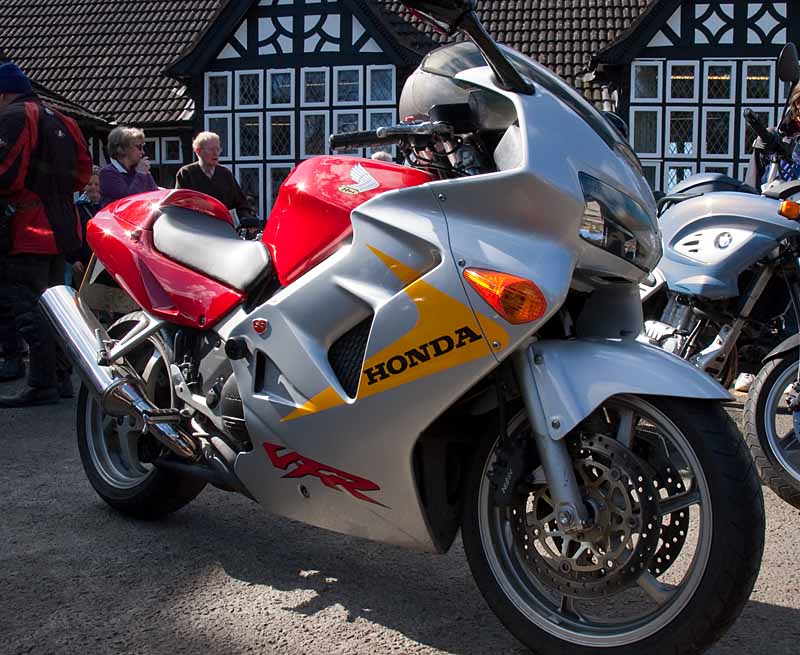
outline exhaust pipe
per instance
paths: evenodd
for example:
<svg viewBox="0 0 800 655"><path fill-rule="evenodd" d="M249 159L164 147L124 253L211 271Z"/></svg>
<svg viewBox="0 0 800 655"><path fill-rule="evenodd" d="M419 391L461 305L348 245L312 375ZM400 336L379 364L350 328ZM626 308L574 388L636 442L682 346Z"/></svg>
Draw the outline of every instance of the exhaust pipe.
<svg viewBox="0 0 800 655"><path fill-rule="evenodd" d="M198 441L179 427L175 410L161 410L147 399L140 378L126 368L126 364L106 361L105 344L109 338L105 330L91 311L84 307L80 299L72 288L65 286L56 286L45 291L40 298L40 305L64 351L74 364L89 390L97 397L104 412L114 416L131 415L141 420L145 431L150 433L163 445L181 458L193 461L200 459L201 451Z"/></svg>

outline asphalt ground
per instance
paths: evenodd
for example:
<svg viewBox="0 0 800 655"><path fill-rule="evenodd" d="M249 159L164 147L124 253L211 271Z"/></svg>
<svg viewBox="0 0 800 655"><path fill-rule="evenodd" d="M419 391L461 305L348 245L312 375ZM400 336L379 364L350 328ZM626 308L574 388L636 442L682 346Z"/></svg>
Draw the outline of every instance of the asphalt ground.
<svg viewBox="0 0 800 655"><path fill-rule="evenodd" d="M115 513L97 497L84 476L76 447L74 400L51 407L0 411L0 446L4 471L0 479L0 654L109 653L225 655L239 653L321 654L406 653L478 655L526 652L493 616L474 585L459 541L446 556L425 555L337 535L267 514L251 501L208 487L193 503L167 520L155 523L137 522ZM738 622L711 652L716 655L796 654L800 637L800 572L798 568L800 513L765 489L768 523L767 545L762 570L751 599ZM2 385L0 392L13 391L14 385Z"/></svg>

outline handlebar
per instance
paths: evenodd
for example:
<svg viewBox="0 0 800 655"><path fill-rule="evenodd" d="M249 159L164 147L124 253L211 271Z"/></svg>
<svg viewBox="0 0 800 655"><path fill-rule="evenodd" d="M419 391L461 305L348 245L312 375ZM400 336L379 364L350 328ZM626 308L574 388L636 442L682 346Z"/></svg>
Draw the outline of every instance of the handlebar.
<svg viewBox="0 0 800 655"><path fill-rule="evenodd" d="M381 138L378 133L381 128L377 130L370 130L330 135L329 141L331 149L336 150L377 146L396 143L400 141L400 137L390 138Z"/></svg>
<svg viewBox="0 0 800 655"><path fill-rule="evenodd" d="M411 123L380 127L374 130L361 131L339 134L331 134L329 142L333 150L376 146L400 143L407 139L417 137L431 137L448 138L452 136L452 127L444 122L429 122Z"/></svg>

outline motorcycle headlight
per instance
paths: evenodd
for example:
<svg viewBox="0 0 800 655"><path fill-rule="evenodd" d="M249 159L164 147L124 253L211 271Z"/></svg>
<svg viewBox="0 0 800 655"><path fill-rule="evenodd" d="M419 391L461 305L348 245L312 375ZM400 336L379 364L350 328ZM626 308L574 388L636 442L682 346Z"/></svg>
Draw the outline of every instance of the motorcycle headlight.
<svg viewBox="0 0 800 655"><path fill-rule="evenodd" d="M648 272L655 268L662 255L660 234L654 217L633 199L607 184L591 176L581 173L579 176L586 204L580 227L580 237L598 247L627 261Z"/></svg>

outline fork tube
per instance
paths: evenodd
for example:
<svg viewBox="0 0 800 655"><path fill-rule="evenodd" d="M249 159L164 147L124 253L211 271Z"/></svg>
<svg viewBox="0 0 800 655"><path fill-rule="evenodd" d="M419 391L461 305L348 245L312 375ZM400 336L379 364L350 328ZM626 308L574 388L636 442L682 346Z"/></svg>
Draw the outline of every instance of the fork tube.
<svg viewBox="0 0 800 655"><path fill-rule="evenodd" d="M518 349L511 357L516 377L533 431L536 446L547 480L560 529L566 531L578 531L589 525L589 513L582 499L575 475L573 464L564 439L553 439L548 434L545 416L533 373L532 350L526 346Z"/></svg>

